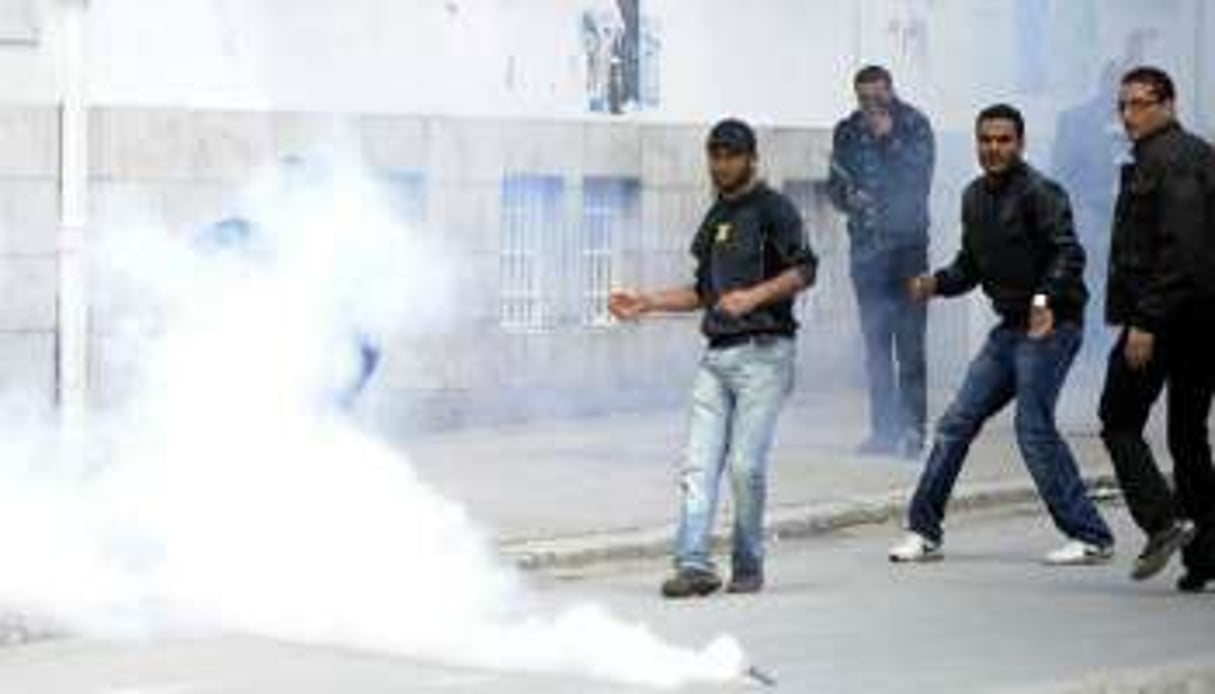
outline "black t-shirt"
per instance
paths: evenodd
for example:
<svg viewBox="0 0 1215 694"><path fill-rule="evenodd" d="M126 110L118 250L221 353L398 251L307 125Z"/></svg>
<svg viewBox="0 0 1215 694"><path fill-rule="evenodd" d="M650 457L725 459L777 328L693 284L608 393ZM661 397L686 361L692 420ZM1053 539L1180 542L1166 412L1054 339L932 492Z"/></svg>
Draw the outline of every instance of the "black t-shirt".
<svg viewBox="0 0 1215 694"><path fill-rule="evenodd" d="M793 335L799 326L793 315L793 298L759 307L751 313L737 318L725 315L715 308L721 296L730 291L748 288L774 278L791 269L796 269L808 284L813 282L818 260L808 243L801 218L796 208L785 196L761 183L740 198L730 199L719 197L705 217L693 242L691 251L697 262L695 289L706 307L701 330L711 341L754 335Z"/></svg>

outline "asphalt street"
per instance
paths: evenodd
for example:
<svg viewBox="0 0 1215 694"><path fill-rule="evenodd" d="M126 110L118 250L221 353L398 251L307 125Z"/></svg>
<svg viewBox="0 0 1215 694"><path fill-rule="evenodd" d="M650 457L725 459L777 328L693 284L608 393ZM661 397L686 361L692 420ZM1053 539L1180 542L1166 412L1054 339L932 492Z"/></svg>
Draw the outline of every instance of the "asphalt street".
<svg viewBox="0 0 1215 694"><path fill-rule="evenodd" d="M1020 508L960 515L951 523L945 562L920 566L890 566L884 552L900 531L890 526L865 527L825 537L781 543L771 548L768 590L755 596L718 596L687 602L662 602L656 589L667 568L656 561L531 576L542 611L591 600L605 605L628 619L644 621L673 641L699 646L721 632L740 638L751 660L775 678L777 692L1035 692L1098 673L1123 673L1215 658L1215 593L1183 596L1172 590L1177 567L1150 583L1132 584L1126 572L1140 541L1121 509L1106 508L1123 541L1116 563L1106 566L1062 569L1044 567L1038 559L1060 540L1037 508ZM67 637L0 649L0 692L27 694L282 694L436 692L568 692L587 693L637 691L614 683L574 678L475 671L372 654L278 643L251 637L222 637L151 643L111 643ZM721 687L722 692L762 690L753 683Z"/></svg>

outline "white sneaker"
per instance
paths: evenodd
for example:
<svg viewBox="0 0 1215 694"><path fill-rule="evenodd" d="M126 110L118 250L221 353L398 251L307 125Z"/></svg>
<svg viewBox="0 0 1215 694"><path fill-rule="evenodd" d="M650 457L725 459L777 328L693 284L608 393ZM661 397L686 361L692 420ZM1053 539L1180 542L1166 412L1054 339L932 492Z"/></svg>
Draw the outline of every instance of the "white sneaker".
<svg viewBox="0 0 1215 694"><path fill-rule="evenodd" d="M891 548L888 555L891 562L900 563L908 563L937 561L945 558L940 543L934 542L914 532L908 534L903 541Z"/></svg>
<svg viewBox="0 0 1215 694"><path fill-rule="evenodd" d="M1109 562L1114 556L1114 550L1112 546L1099 546L1077 540L1071 540L1061 547L1051 552L1044 557L1044 564L1051 566L1079 566L1101 564Z"/></svg>

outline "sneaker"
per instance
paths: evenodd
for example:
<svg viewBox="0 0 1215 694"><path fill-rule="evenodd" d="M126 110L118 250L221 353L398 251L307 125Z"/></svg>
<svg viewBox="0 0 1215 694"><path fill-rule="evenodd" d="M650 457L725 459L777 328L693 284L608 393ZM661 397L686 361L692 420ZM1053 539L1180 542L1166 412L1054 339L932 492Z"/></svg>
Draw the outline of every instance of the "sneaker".
<svg viewBox="0 0 1215 694"><path fill-rule="evenodd" d="M900 563L910 563L936 561L945 558L940 543L932 541L914 532L908 534L904 540L890 549L888 556L891 562Z"/></svg>
<svg viewBox="0 0 1215 694"><path fill-rule="evenodd" d="M675 575L665 581L661 587L662 597L676 599L694 597L704 597L717 591L722 585L721 579L712 571L701 569L684 568L678 570Z"/></svg>
<svg viewBox="0 0 1215 694"><path fill-rule="evenodd" d="M1082 566L1108 563L1114 556L1114 550L1112 545L1101 546L1077 540L1071 540L1058 549L1051 552L1044 557L1044 564L1051 566Z"/></svg>
<svg viewBox="0 0 1215 694"><path fill-rule="evenodd" d="M1196 526L1190 520L1180 520L1174 522L1169 528L1151 536L1135 563L1131 576L1133 580L1144 581L1156 575L1165 568L1174 554L1184 548L1196 535Z"/></svg>
<svg viewBox="0 0 1215 694"><path fill-rule="evenodd" d="M858 455L869 456L880 456L891 455L897 452L899 448L898 443L890 438L875 435L869 437L858 446L855 451Z"/></svg>
<svg viewBox="0 0 1215 694"><path fill-rule="evenodd" d="M725 591L731 594L751 594L760 592L764 585L764 578L762 573L749 573L747 574L737 574L733 575Z"/></svg>
<svg viewBox="0 0 1215 694"><path fill-rule="evenodd" d="M1208 582L1215 582L1215 570L1208 572L1202 572L1189 569L1177 581L1177 590L1186 593L1201 593L1205 591Z"/></svg>

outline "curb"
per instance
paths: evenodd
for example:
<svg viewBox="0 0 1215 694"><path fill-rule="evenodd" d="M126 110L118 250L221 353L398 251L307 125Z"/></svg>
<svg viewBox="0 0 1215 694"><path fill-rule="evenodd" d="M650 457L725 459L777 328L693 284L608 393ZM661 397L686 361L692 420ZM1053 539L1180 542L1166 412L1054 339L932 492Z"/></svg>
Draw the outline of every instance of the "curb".
<svg viewBox="0 0 1215 694"><path fill-rule="evenodd" d="M995 694L1207 694L1215 690L1215 659L1205 658L1167 664L1097 672L1066 681L1035 686L996 690Z"/></svg>
<svg viewBox="0 0 1215 694"><path fill-rule="evenodd" d="M499 548L504 557L521 569L529 571L581 568L608 563L669 557L674 525L657 526L538 540L513 541L501 544ZM770 541L811 538L854 527L886 524L899 521L906 516L908 501L905 493L899 492L838 502L786 506L770 509L765 532ZM950 512L972 512L1013 506L1038 501L1037 493L1031 482L975 484L959 489L950 502ZM1107 501L1118 497L1117 485L1111 474L1085 476L1091 496L1100 501ZM726 536L719 532L714 535L714 549L726 548Z"/></svg>

